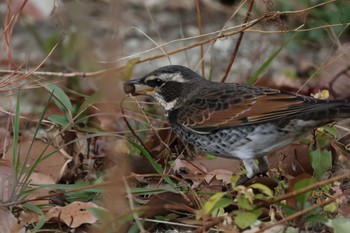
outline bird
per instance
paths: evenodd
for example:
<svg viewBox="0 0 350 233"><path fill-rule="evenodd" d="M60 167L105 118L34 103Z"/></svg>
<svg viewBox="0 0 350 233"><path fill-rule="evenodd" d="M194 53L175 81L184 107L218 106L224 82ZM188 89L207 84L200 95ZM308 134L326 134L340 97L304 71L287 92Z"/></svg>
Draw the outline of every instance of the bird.
<svg viewBox="0 0 350 233"><path fill-rule="evenodd" d="M270 169L267 157L271 153L283 148L301 138L312 129L338 120L350 117L350 103L346 100L323 100L266 87L246 85L247 84L214 82L206 79L187 67L179 65L167 65L159 68L138 79L134 79L124 83L124 90L126 94L151 96L163 108L170 127L181 139L207 153L226 158L241 159L247 173L238 180L236 185L245 183L258 174L264 174Z"/></svg>

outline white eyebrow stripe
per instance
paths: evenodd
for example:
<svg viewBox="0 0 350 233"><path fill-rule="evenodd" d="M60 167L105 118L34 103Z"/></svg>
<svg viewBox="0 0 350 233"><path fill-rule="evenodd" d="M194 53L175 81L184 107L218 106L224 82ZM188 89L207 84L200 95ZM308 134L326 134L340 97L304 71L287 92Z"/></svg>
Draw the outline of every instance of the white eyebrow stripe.
<svg viewBox="0 0 350 233"><path fill-rule="evenodd" d="M145 78L145 82L151 81L159 78L160 79L166 82L168 81L172 81L181 83L185 83L189 81L190 80L185 79L181 73L179 72L175 73L164 73L157 76L158 75L152 75Z"/></svg>
<svg viewBox="0 0 350 233"><path fill-rule="evenodd" d="M165 73L160 75L159 78L165 81L173 81L183 83L187 82L188 80L184 78L182 74L179 72L175 73L171 73L173 74Z"/></svg>
<svg viewBox="0 0 350 233"><path fill-rule="evenodd" d="M174 81L181 82L179 83L184 83L188 81L187 79L184 79L182 74L180 73L175 73L172 79Z"/></svg>

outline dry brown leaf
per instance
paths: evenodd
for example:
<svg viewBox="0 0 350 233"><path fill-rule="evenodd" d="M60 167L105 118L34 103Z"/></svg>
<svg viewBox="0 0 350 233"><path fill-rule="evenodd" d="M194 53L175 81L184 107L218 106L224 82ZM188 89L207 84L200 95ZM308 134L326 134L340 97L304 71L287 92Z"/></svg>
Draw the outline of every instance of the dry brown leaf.
<svg viewBox="0 0 350 233"><path fill-rule="evenodd" d="M222 169L214 169L206 174L205 178L208 184L211 182L209 181L207 181L207 175L209 179L210 175L211 176L215 177L217 181L223 181L224 184L229 184L231 182L231 178L233 174L233 172L228 170Z"/></svg>
<svg viewBox="0 0 350 233"><path fill-rule="evenodd" d="M241 161L236 159L232 159L219 157L216 157L212 159L209 159L203 156L199 156L195 158L193 162L200 164L205 167L208 171L212 171L216 169L223 169L228 171L232 171L233 175L234 174L238 173L241 169Z"/></svg>
<svg viewBox="0 0 350 233"><path fill-rule="evenodd" d="M182 160L178 158L174 162L173 170L176 174L180 175L184 178L192 181L193 183L192 187L193 186L194 188L199 186L204 180L207 173L207 169L202 165L194 162L189 162L185 160Z"/></svg>
<svg viewBox="0 0 350 233"><path fill-rule="evenodd" d="M5 160L0 160L0 186L2 186L2 192L0 192L0 202L4 202L8 200L10 197L10 190L12 179L12 173L11 164L9 161Z"/></svg>
<svg viewBox="0 0 350 233"><path fill-rule="evenodd" d="M76 228L83 224L87 223L91 224L96 222L97 218L90 213L87 209L90 208L102 208L91 202L86 203L77 201L63 207L57 206L50 209L46 215L47 221L54 219L59 219L59 220L72 228Z"/></svg>
<svg viewBox="0 0 350 233"><path fill-rule="evenodd" d="M176 138L176 136L174 132L169 128L168 124L164 124L162 129L157 130L156 132L152 130L150 134L149 134L145 143L146 147L149 148L153 155L154 154L159 154L164 150L165 150L167 146L172 144Z"/></svg>
<svg viewBox="0 0 350 233"><path fill-rule="evenodd" d="M149 218L159 215L160 215L164 216L177 210L172 210L171 206L185 206L192 207L192 203L188 199L184 197L184 195L179 194L170 192L166 192L166 193L157 194L152 196L147 204L150 208L147 209L144 214L144 217ZM168 206L165 208L163 207Z"/></svg>
<svg viewBox="0 0 350 233"><path fill-rule="evenodd" d="M58 151L54 152L57 149L52 146L45 143L39 140L35 140L33 144L32 148L30 152L28 161L26 165L29 167L37 160L44 151L44 155L47 155L53 153L52 155L42 161L38 164L37 169L39 171L43 174L51 176L55 181L59 180L62 175L64 169L66 164L66 160L65 156ZM29 140L24 142L19 143L18 148L20 148L20 152L21 161L24 161L25 157L27 154L30 148L31 141ZM6 158L11 158L11 151L6 152Z"/></svg>
<svg viewBox="0 0 350 233"><path fill-rule="evenodd" d="M10 132L7 130L3 128L0 128L0 154L4 154L8 150L9 146L12 142L12 138Z"/></svg>
<svg viewBox="0 0 350 233"><path fill-rule="evenodd" d="M268 156L268 159L270 163L270 168L277 168L281 172L283 176L287 177L295 177L302 174L306 173L312 175L313 171L311 164L309 153L309 147L307 143L302 143L296 144L296 143L288 146L280 150L275 152Z"/></svg>
<svg viewBox="0 0 350 233"><path fill-rule="evenodd" d="M15 217L8 209L4 208L0 208L0 232L7 233L18 233L23 227L23 223L19 222L18 221Z"/></svg>
<svg viewBox="0 0 350 233"><path fill-rule="evenodd" d="M10 195L10 189L11 185L9 185L12 181L12 173L11 162L6 160L0 160L0 181L5 182L2 184L0 183L4 188L3 189L3 193L0 193L0 201L6 201L9 199ZM31 184L55 184L55 181L49 176L36 171L34 171L31 175L29 179L30 181L31 179ZM49 191L48 189L41 188L36 190L30 194L27 198L31 199L39 196L46 195L50 192ZM36 201L32 203L34 204L48 204L48 200L45 200L41 201ZM31 188L30 185L29 188Z"/></svg>
<svg viewBox="0 0 350 233"><path fill-rule="evenodd" d="M19 216L19 220L27 225L28 224L33 224L38 222L41 218L41 216L37 213L30 211L24 211L26 210L22 211L21 212Z"/></svg>
<svg viewBox="0 0 350 233"><path fill-rule="evenodd" d="M208 184L213 185L221 185L230 183L233 172L232 170L222 169L222 163L220 164L215 162L216 159L211 159L211 160L200 158L190 162L186 161L187 160L176 159L173 169L176 174L180 175L184 178L193 181L193 187L195 188L201 185L204 181ZM205 166L203 166L203 161L208 160L205 164L212 168L217 166L210 166L210 161L217 165L218 168L213 169L209 171L209 169Z"/></svg>
<svg viewBox="0 0 350 233"><path fill-rule="evenodd" d="M51 176L38 172L35 172L30 176L31 184L37 184L44 185L55 184L55 182ZM44 188L40 188L31 193L27 198L30 199L36 198L41 196L48 195L50 191L50 189ZM46 200L39 200L31 202L32 204L36 205L45 204L49 204L49 200L45 199Z"/></svg>

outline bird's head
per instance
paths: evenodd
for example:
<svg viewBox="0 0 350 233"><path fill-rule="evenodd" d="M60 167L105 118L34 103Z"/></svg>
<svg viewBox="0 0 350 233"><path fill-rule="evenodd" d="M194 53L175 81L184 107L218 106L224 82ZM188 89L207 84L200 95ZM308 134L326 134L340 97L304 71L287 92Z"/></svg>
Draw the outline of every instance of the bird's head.
<svg viewBox="0 0 350 233"><path fill-rule="evenodd" d="M171 65L169 66L165 66L155 70L150 73L139 79L132 80L124 84L124 90L127 94L138 95L148 95L152 97L167 111L172 110L178 107L183 103L185 98L202 79L199 75L190 69L183 66L175 65Z"/></svg>

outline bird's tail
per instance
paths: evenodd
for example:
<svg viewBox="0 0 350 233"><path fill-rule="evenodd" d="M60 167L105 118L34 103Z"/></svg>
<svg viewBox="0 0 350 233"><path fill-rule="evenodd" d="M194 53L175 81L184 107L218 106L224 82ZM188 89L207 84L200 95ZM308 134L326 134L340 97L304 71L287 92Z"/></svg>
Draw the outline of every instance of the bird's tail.
<svg viewBox="0 0 350 233"><path fill-rule="evenodd" d="M350 118L350 102L347 100L334 100L332 101L327 101L327 102L323 111L321 109L320 113L322 116L322 112L324 114L323 117L327 117L331 121L339 120L343 119Z"/></svg>

